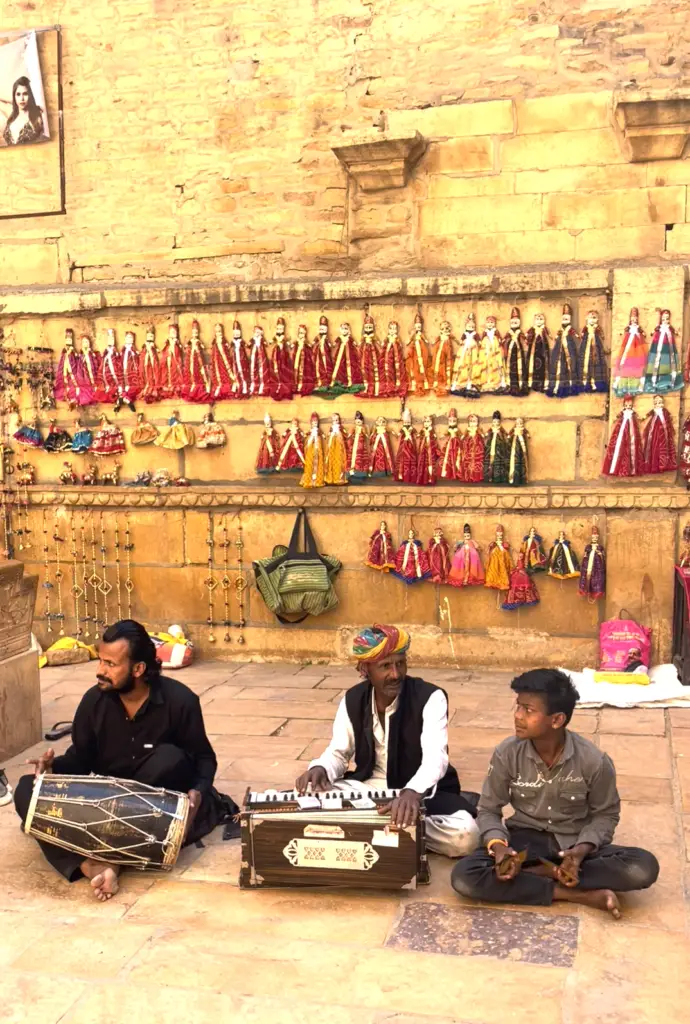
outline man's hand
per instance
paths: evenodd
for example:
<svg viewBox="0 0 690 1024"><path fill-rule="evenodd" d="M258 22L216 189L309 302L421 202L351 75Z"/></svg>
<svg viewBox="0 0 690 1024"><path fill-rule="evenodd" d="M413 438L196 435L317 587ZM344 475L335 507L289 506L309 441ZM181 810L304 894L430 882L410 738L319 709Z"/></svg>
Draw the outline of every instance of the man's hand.
<svg viewBox="0 0 690 1024"><path fill-rule="evenodd" d="M579 882L579 874L581 863L588 854L592 852L594 848L591 844L583 843L559 852L561 861L555 872L555 880L566 887L571 888L577 886Z"/></svg>
<svg viewBox="0 0 690 1024"><path fill-rule="evenodd" d="M189 810L186 829L185 832L185 838L189 833L193 824L202 802L202 796L201 792L195 789L190 789L187 794L189 799Z"/></svg>
<svg viewBox="0 0 690 1024"><path fill-rule="evenodd" d="M502 881L508 881L514 879L520 872L522 863L524 856L521 860L519 853L510 847L497 843L492 848L492 852L495 862L495 873L498 879Z"/></svg>
<svg viewBox="0 0 690 1024"><path fill-rule="evenodd" d="M393 801L380 807L377 813L382 814L390 812L392 825L399 828L411 825L416 821L419 813L421 798L420 794L410 789L404 789Z"/></svg>
<svg viewBox="0 0 690 1024"><path fill-rule="evenodd" d="M295 788L299 796L305 795L310 785L313 793L325 792L333 788L324 767L317 765L307 771L297 778L295 784Z"/></svg>
<svg viewBox="0 0 690 1024"><path fill-rule="evenodd" d="M55 752L53 748L49 748L44 754L35 759L29 759L24 763L34 765L35 773L36 776L45 773L53 773L53 763L55 756Z"/></svg>

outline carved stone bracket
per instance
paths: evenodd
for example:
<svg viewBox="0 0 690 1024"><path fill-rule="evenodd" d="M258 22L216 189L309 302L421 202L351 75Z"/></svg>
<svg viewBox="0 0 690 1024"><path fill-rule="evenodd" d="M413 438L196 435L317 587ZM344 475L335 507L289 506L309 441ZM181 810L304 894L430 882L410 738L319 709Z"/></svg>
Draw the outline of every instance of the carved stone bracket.
<svg viewBox="0 0 690 1024"><path fill-rule="evenodd" d="M398 135L378 132L354 137L342 144L332 146L333 151L348 173L364 192L405 187L409 174L426 149L426 141L420 133L416 131L412 134L402 134Z"/></svg>
<svg viewBox="0 0 690 1024"><path fill-rule="evenodd" d="M615 105L615 118L625 155L632 162L678 159L682 158L690 130L690 97L671 97L649 93L621 94Z"/></svg>

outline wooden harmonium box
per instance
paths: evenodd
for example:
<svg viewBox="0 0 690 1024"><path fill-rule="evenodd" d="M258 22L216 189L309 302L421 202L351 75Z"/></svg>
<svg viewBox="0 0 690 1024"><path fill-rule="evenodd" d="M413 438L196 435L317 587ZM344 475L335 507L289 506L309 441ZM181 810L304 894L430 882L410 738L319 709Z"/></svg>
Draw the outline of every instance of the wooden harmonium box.
<svg viewBox="0 0 690 1024"><path fill-rule="evenodd" d="M390 812L379 813L379 809L398 795L397 791L384 789L376 791L332 791L304 798L293 791L247 792L241 814L241 867L239 884L241 888L306 886L378 889L412 889L429 881L429 871L424 844L424 812L413 825L399 829L390 825Z"/></svg>

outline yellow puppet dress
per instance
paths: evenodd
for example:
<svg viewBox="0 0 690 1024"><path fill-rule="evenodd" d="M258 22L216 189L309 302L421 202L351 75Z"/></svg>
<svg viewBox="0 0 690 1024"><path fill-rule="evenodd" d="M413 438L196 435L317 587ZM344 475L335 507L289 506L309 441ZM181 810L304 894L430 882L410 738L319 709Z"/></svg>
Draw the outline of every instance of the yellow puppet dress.
<svg viewBox="0 0 690 1024"><path fill-rule="evenodd" d="M168 425L153 441L154 445L171 450L179 450L194 445L195 439L194 431L189 427L179 421L179 414L175 411L169 420Z"/></svg>
<svg viewBox="0 0 690 1024"><path fill-rule="evenodd" d="M332 417L332 425L326 446L324 480L326 485L342 485L347 483L347 461L346 438L342 426L340 415L336 412Z"/></svg>
<svg viewBox="0 0 690 1024"><path fill-rule="evenodd" d="M324 439L319 426L319 417L315 412L311 417L311 426L310 431L305 440L304 455L304 468L300 481L300 485L305 488L316 488L324 486L325 480L325 462Z"/></svg>
<svg viewBox="0 0 690 1024"><path fill-rule="evenodd" d="M496 539L490 545L485 574L485 587L506 592L510 587L510 574L512 570L512 562L509 549L509 544L505 542L503 528L499 527L496 531Z"/></svg>

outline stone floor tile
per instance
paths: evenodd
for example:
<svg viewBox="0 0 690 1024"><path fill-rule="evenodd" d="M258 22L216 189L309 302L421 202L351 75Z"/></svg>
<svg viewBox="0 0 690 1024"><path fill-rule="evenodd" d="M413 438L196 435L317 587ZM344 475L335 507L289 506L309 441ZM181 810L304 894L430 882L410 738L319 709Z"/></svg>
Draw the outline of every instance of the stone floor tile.
<svg viewBox="0 0 690 1024"><path fill-rule="evenodd" d="M280 736L279 737L229 734L223 734L218 744L214 744L214 749L219 760L224 760L259 756L262 759L296 759L300 757L306 745L306 740L299 738Z"/></svg>
<svg viewBox="0 0 690 1024"><path fill-rule="evenodd" d="M200 702L204 711L215 703L227 703L233 700L238 694L244 690L244 686L225 683L209 686L201 696Z"/></svg>
<svg viewBox="0 0 690 1024"><path fill-rule="evenodd" d="M331 701L339 690L313 689L300 689L266 686L258 686L244 688L237 696L236 703L243 700L279 702L286 701L298 701L324 703ZM213 704L209 705L213 709Z"/></svg>
<svg viewBox="0 0 690 1024"><path fill-rule="evenodd" d="M668 779L672 778L669 744L666 739L659 737L638 736L605 734L600 736L600 748L611 756L618 772L631 774L639 772L642 766L649 778L663 778Z"/></svg>
<svg viewBox="0 0 690 1024"><path fill-rule="evenodd" d="M295 698L295 691L292 692L292 699L278 702L261 700L257 699L251 695L242 700L241 711L242 716L271 718L279 716L289 719L315 719L332 721L335 714L336 707L327 701L320 700L309 702L303 701L301 693L299 701ZM233 702L233 706L226 713L230 713L237 708L237 702Z"/></svg>
<svg viewBox="0 0 690 1024"><path fill-rule="evenodd" d="M680 788L683 814L690 813L690 760L679 757L675 759L677 777Z"/></svg>
<svg viewBox="0 0 690 1024"><path fill-rule="evenodd" d="M273 718L256 718L248 716L231 714L223 715L213 714L204 710L204 721L208 735L235 735L240 734L246 736L270 736L285 723L286 719L281 716L277 716Z"/></svg>
<svg viewBox="0 0 690 1024"><path fill-rule="evenodd" d="M299 757L300 760L307 762L321 755L328 744L328 741L324 738L317 738L308 743L303 749Z"/></svg>
<svg viewBox="0 0 690 1024"><path fill-rule="evenodd" d="M16 911L0 911L0 961L3 965L3 970L0 974L4 973L4 966L8 965L26 949L35 945L38 937L42 932L43 922L39 915L31 915ZM4 1019L0 1015L0 1020Z"/></svg>
<svg viewBox="0 0 690 1024"><path fill-rule="evenodd" d="M686 730L673 730L671 738L671 745L674 756L690 760L690 731Z"/></svg>
<svg viewBox="0 0 690 1024"><path fill-rule="evenodd" d="M629 708L621 709L608 707L601 710L600 733L613 733L618 735L633 734L661 736L665 735L665 713L663 709L651 709Z"/></svg>
<svg viewBox="0 0 690 1024"><path fill-rule="evenodd" d="M624 801L639 803L648 803L673 804L673 789L671 780L623 774L617 772L617 783L620 797Z"/></svg>
<svg viewBox="0 0 690 1024"><path fill-rule="evenodd" d="M641 846L646 842L652 844L652 849L657 845L676 845L681 839L679 819L672 806L655 804L635 804L623 802L620 822L615 835L615 842L625 845Z"/></svg>
<svg viewBox="0 0 690 1024"><path fill-rule="evenodd" d="M682 817L686 856L687 861L690 863L690 814L684 814Z"/></svg>
<svg viewBox="0 0 690 1024"><path fill-rule="evenodd" d="M322 675L310 675L301 673L289 674L284 672L280 674L273 674L269 676L249 676L239 675L232 678L231 682L245 689L250 690L260 687L282 688L299 690L322 689L339 689L344 685L342 681L331 677L329 682L328 677Z"/></svg>
<svg viewBox="0 0 690 1024"><path fill-rule="evenodd" d="M220 994L215 991L186 991L182 988L169 988L159 985L156 979L148 977L142 985L122 984L91 984L85 989L83 998L76 1002L65 1016L61 1018L60 1024L124 1024L131 1021L145 1020L146 1024L170 1024L174 1021L183 1021L187 1024L219 1024L242 1019L238 1015L242 1000L230 994ZM183 964L178 966L178 974L191 973L192 968L188 963L186 972ZM49 1024L44 1020L36 1019L35 1024Z"/></svg>
<svg viewBox="0 0 690 1024"><path fill-rule="evenodd" d="M241 847L239 839L214 844L201 851L200 855L195 858L192 864L185 868L179 877L187 881L221 882L237 886L239 876L241 856Z"/></svg>
<svg viewBox="0 0 690 1024"><path fill-rule="evenodd" d="M330 739L332 734L332 722L326 720L320 721L312 719L306 719L290 718L280 728L278 734L282 736L295 736L303 737L307 740L318 738L321 739Z"/></svg>
<svg viewBox="0 0 690 1024"><path fill-rule="evenodd" d="M490 752L510 734L504 730L471 726L459 727L455 726L448 729L449 747L452 756L455 752L465 748L480 749Z"/></svg>
<svg viewBox="0 0 690 1024"><path fill-rule="evenodd" d="M55 979L45 976L41 978L33 974L26 975L18 972L9 970L4 965L0 977L0 1019L3 1024L54 1024L65 1019L64 1015L68 1012L70 1007L78 1000L85 988L84 983L65 978L56 987ZM94 1024L93 1018L90 1024Z"/></svg>
<svg viewBox="0 0 690 1024"><path fill-rule="evenodd" d="M220 777L234 777L240 779L246 779L252 785L252 789L257 789L253 779L269 777L279 779L281 787L292 788L296 778L305 771L305 762L279 755L274 758L253 756L242 756L234 759L228 763L219 763L218 773Z"/></svg>
<svg viewBox="0 0 690 1024"><path fill-rule="evenodd" d="M25 951L11 962L10 966L17 971L56 975L65 975L92 980L95 976L101 979L114 978L154 933L154 928L121 921L110 921L105 929L101 922L80 920L67 924L53 924L50 929L50 944L45 956L38 955L35 947Z"/></svg>
<svg viewBox="0 0 690 1024"><path fill-rule="evenodd" d="M154 885L153 880L142 873L130 872L124 877L117 898L101 904L91 893L87 881L83 880L70 884L54 871L37 871L30 868L6 869L0 866L0 910L26 911L43 913L52 921L73 916L84 917L95 916L104 921L122 918L140 896Z"/></svg>
<svg viewBox="0 0 690 1024"><path fill-rule="evenodd" d="M475 728L490 728L500 730L505 730L505 735L511 735L514 731L514 720L512 706L504 708L497 708L491 709L487 708L481 709L470 717L465 724ZM460 724L457 720L458 714L456 711L451 724L454 726Z"/></svg>
<svg viewBox="0 0 690 1024"><path fill-rule="evenodd" d="M690 707L686 708L674 708L668 709L668 714L671 725L673 729L690 729Z"/></svg>

